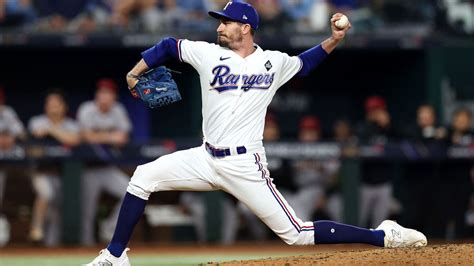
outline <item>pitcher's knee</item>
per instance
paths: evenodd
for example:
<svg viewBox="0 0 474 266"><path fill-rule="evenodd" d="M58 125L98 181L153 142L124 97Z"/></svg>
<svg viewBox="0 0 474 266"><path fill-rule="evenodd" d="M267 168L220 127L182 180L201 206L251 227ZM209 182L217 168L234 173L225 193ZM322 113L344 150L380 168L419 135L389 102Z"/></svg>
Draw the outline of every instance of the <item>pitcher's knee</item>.
<svg viewBox="0 0 474 266"><path fill-rule="evenodd" d="M143 199L147 200L150 194L160 190L159 184L168 177L172 166L168 155L166 155L161 157L156 160L137 167L130 181L128 186L127 191L132 194Z"/></svg>
<svg viewBox="0 0 474 266"><path fill-rule="evenodd" d="M149 196L154 191L152 190L153 186L149 171L147 171L148 167L145 165L141 165L136 168L136 169L129 183L126 191L136 196L145 200L148 200Z"/></svg>
<svg viewBox="0 0 474 266"><path fill-rule="evenodd" d="M314 244L314 234L315 233L311 234L307 231L301 231L299 232L295 230L295 231L290 234L282 235L280 235L280 237L286 244L291 245L310 245Z"/></svg>

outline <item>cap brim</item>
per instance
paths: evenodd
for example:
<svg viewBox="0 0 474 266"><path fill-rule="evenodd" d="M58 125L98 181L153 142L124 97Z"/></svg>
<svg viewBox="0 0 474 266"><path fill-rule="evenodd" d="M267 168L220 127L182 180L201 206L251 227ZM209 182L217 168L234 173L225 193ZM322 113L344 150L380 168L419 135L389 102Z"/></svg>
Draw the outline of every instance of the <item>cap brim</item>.
<svg viewBox="0 0 474 266"><path fill-rule="evenodd" d="M208 14L212 17L218 19L225 18L230 20L234 20L232 18L222 12L213 11L209 11Z"/></svg>
<svg viewBox="0 0 474 266"><path fill-rule="evenodd" d="M237 20L234 19L222 12L213 11L209 11L208 14L212 17L217 19L221 19L223 18L227 19L231 21L234 21L244 23L244 24L248 22L244 22Z"/></svg>

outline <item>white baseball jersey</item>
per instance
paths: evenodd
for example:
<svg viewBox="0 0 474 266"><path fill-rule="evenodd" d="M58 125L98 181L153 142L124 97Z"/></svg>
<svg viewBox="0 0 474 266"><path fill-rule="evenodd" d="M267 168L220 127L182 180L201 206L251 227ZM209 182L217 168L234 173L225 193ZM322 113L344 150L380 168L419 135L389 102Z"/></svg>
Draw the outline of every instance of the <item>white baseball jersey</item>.
<svg viewBox="0 0 474 266"><path fill-rule="evenodd" d="M243 58L231 50L214 44L184 40L178 40L178 53L179 59L192 65L199 72L202 91L203 139L219 149L228 151L225 157L217 157L206 144L196 148L179 151L161 157L154 161L137 167L127 189L129 193L146 200L153 191L180 190L204 191L220 189L230 193L245 204L266 224L287 243L303 245L314 244L314 224L310 221L302 221L296 214L273 184L267 166L265 151L262 144L264 121L267 108L278 88L298 73L302 66L301 59L276 51L265 51L255 45L256 51L247 57ZM243 153L233 152L239 146L246 146Z"/></svg>
<svg viewBox="0 0 474 266"><path fill-rule="evenodd" d="M299 57L293 56L277 51L262 50L259 46L255 45L256 51L244 59L233 51L215 44L185 40L178 40L178 46L179 60L190 64L199 72L202 92L202 108L203 124L202 129L205 140L216 146L226 146L250 144L263 139L263 132L266 110L278 88L292 78L302 68L302 63Z"/></svg>

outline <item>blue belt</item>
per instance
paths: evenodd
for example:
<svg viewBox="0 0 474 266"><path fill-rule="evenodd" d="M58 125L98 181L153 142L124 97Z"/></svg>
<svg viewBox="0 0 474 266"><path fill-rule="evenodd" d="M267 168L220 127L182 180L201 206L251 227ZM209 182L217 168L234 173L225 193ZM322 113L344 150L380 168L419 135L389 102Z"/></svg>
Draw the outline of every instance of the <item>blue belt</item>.
<svg viewBox="0 0 474 266"><path fill-rule="evenodd" d="M216 148L214 147L210 144L206 142L205 143L205 147L207 152L212 156L218 158L222 158L227 156L231 156L231 153L230 148ZM245 146L239 146L237 147L236 148L237 154L244 154L248 151L247 150Z"/></svg>

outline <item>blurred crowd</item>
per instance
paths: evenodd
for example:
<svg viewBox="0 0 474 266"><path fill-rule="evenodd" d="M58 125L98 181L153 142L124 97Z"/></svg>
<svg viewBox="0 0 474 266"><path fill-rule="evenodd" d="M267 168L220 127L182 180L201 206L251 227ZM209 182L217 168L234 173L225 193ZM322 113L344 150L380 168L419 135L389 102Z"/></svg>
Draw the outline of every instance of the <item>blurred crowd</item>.
<svg viewBox="0 0 474 266"><path fill-rule="evenodd" d="M27 121L21 121L12 107L7 105L4 88L0 88L0 154L14 151L22 141L51 141L67 147L73 147L83 143L100 150L101 145L121 147L130 142L129 136L132 126L127 110L117 99L117 83L112 79L104 78L97 81L94 98L81 104L76 112L69 112L65 94L59 89L48 90L44 99L44 113L32 117ZM386 100L379 96L370 96L364 101L365 120L356 123L342 119L333 122L331 134L323 133L321 120L313 113L299 118L296 139L300 143L336 142L349 148L344 152L351 152L351 148L363 143L380 150L391 141L405 139L429 145L434 143L470 147L474 145L474 132L472 126L472 112L466 108L460 108L454 112L450 125L440 125L434 107L428 104L420 105L413 119L416 126L399 129L393 126ZM327 219L342 221L344 206L341 193L341 162L339 158L317 159L289 159L275 158L268 156L268 167L277 186L302 220ZM449 200L440 205L434 204L439 208L443 208L447 216L441 219L450 222L460 235L465 225L474 226L474 195L472 191L474 181L472 164L471 160L446 165L441 169L419 162L406 166L405 175L411 182L404 188L408 191L410 206L418 210L408 216L412 219L407 225L420 228L424 217L432 217L432 203L433 191L425 189L435 176L444 175L446 185L442 190ZM104 242L111 238L118 212L118 207L128 184L129 176L118 167L106 162L93 162L86 165L81 178L81 245L92 245L98 241L95 228L98 223L98 238ZM29 240L51 246L60 244L61 222L61 169L57 163L37 162L30 169L32 187L36 198L32 207L30 234ZM400 213L403 204L394 197L393 192L396 171L391 161L367 160L361 164L359 194L359 225L374 227L382 221ZM230 196L226 197L222 204L222 243L231 244L236 240L240 225L246 224L251 236L257 239L268 239L267 229L248 209ZM201 193L186 192L181 194L179 202L183 211L192 216L199 242L206 242L206 205ZM266 118L263 138L266 144L281 141L279 118L269 111ZM117 205L108 217L96 223L100 195L105 192L117 199ZM6 171L0 170L0 208L2 204L5 187ZM69 117L69 113L77 113L76 117Z"/></svg>
<svg viewBox="0 0 474 266"><path fill-rule="evenodd" d="M207 17L207 10L221 10L228 1L224 0L70 0L66 1L54 0L0 0L0 30L23 30L27 32L78 32L83 33L112 31L117 32L147 32L208 31L214 30L215 23ZM396 25L410 29L415 25L422 25L427 29L474 34L474 0L421 0L417 1L373 0L248 0L259 11L261 22L260 32L270 32L285 30L289 32L314 32L325 31L331 14L341 11L349 16L356 32L368 32Z"/></svg>

